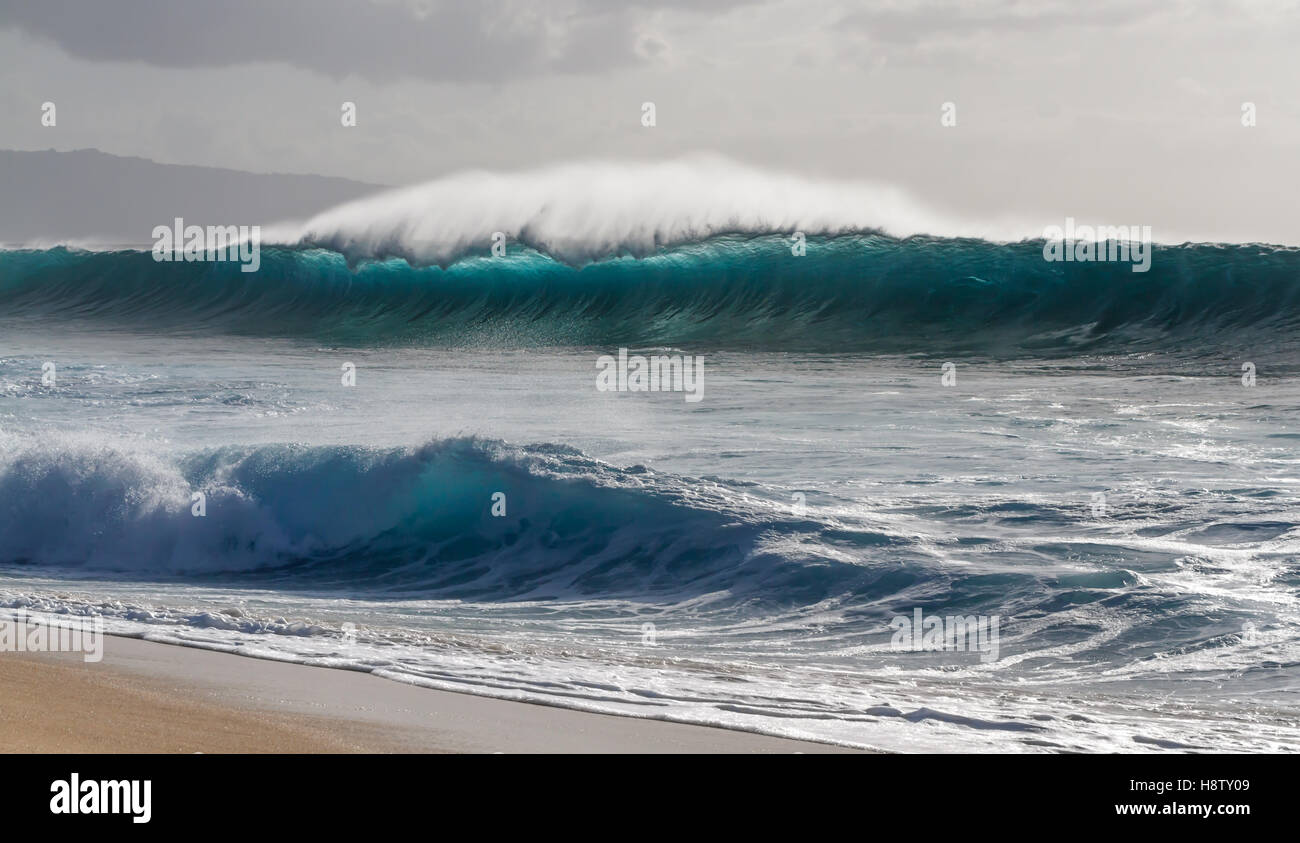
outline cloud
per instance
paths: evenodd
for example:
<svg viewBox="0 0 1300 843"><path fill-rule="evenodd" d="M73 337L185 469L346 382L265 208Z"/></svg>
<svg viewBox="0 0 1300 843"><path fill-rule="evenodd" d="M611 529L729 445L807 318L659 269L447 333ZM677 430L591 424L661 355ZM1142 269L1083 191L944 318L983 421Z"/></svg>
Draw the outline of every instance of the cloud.
<svg viewBox="0 0 1300 843"><path fill-rule="evenodd" d="M1031 3L1024 0L927 0L903 5L884 4L875 8L848 13L839 20L837 26L865 33L878 42L900 45L916 45L941 36L973 36L990 34L1042 33L1063 28L1088 26L1112 29L1167 11L1155 0L1103 0L1086 5L1058 0Z"/></svg>
<svg viewBox="0 0 1300 843"><path fill-rule="evenodd" d="M381 82L404 78L454 82L493 82L552 73L600 72L646 60L637 29L639 15L660 6L687 10L683 0L644 0L619 6L593 0L563 0L546 4L517 0L227 0L218 4L179 3L174 0L120 0L110 3L75 0L0 0L0 27L14 28L56 44L74 57L103 62L137 62L169 68L220 67L258 62L281 62L336 78L354 75ZM737 5L746 0L714 0L692 8L717 11Z"/></svg>

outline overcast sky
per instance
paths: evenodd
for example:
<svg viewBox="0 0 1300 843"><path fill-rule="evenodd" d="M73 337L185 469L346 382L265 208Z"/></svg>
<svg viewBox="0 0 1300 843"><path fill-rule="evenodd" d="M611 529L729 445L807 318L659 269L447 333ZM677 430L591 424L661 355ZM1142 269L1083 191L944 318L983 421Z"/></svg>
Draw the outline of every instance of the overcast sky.
<svg viewBox="0 0 1300 843"><path fill-rule="evenodd" d="M1129 0L1081 2L821 2L817 0L473 0L230 0L199 3L173 0L0 0L0 149L91 148L164 162L340 176L386 184L407 184L465 168L512 169L583 159L661 159L707 150L755 165L822 176L888 182L941 209L971 216L1013 213L1100 223L1153 225L1156 235L1297 242L1300 144L1300 3L1263 0L1187 3ZM340 104L356 102L357 127L340 125ZM57 104L57 127L40 125L44 101ZM641 126L641 104L656 103L657 126ZM957 126L940 125L944 102L956 103ZM1242 103L1255 103L1257 126L1242 127Z"/></svg>

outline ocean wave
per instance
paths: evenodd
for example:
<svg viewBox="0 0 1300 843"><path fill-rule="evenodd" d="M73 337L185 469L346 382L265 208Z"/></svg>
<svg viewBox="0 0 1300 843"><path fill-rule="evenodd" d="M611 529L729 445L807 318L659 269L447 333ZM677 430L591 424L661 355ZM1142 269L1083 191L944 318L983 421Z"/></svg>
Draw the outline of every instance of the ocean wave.
<svg viewBox="0 0 1300 843"><path fill-rule="evenodd" d="M617 469L562 445L513 446L494 440L462 438L434 441L415 448L375 449L333 446L269 446L229 447L170 457L115 446L57 441L0 451L0 563L48 570L117 572L135 577L249 574L277 578L277 587L401 592L498 599L584 594L625 595L639 600L737 587L772 601L814 601L861 574L851 565L834 566L812 543L795 555L764 549L765 533L852 536L860 547L889 544L888 536L788 516L770 502L723 483L661 474L639 467Z"/></svg>
<svg viewBox="0 0 1300 843"><path fill-rule="evenodd" d="M1225 346L1245 346L1283 356L1300 351L1300 250L1256 245L1193 244L1155 248L1150 271L1136 274L1127 263L1054 263L1043 260L1041 242L1000 244L977 240L850 234L809 240L805 257L793 257L786 236L717 236L638 257L615 257L575 267L532 249L514 246L505 257L466 256L445 267L414 267L399 258L350 266L344 255L321 249L265 248L257 273L244 273L232 262L161 263L140 252L93 253L62 249L0 253L0 312L13 317L96 322L152 331L194 331L287 337L354 345L418 344L473 347L695 347L701 349L908 353L972 353L1017 356L1153 350L1221 355Z"/></svg>

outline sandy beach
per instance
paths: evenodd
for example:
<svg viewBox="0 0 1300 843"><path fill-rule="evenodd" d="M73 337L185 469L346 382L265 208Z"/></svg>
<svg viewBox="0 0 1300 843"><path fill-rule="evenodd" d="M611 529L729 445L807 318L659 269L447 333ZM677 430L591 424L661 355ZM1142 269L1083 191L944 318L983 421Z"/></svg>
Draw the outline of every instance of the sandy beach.
<svg viewBox="0 0 1300 843"><path fill-rule="evenodd" d="M0 653L0 751L50 753L338 753L342 752L501 753L814 753L850 751L838 747L714 728L596 714L419 688L358 672L292 664L120 637L107 637L102 663L84 663L79 653Z"/></svg>

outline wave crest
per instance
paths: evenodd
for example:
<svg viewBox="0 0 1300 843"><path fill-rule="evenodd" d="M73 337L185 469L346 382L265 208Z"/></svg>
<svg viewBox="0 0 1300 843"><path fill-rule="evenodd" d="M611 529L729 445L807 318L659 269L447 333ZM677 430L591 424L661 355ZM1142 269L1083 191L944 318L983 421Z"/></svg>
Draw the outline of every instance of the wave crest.
<svg viewBox="0 0 1300 843"><path fill-rule="evenodd" d="M1021 223L971 223L927 208L896 188L862 182L823 181L762 171L718 157L696 156L675 161L652 163L575 163L516 173L466 172L345 204L297 225L283 226L267 232L267 242L298 247L319 247L342 253L351 260L402 258L416 265L447 265L468 254L487 253L498 231L514 242L574 266L618 255L646 256L663 249L730 234L752 235L805 233L808 237L880 232L897 237L918 234L1008 240L1036 235Z"/></svg>

